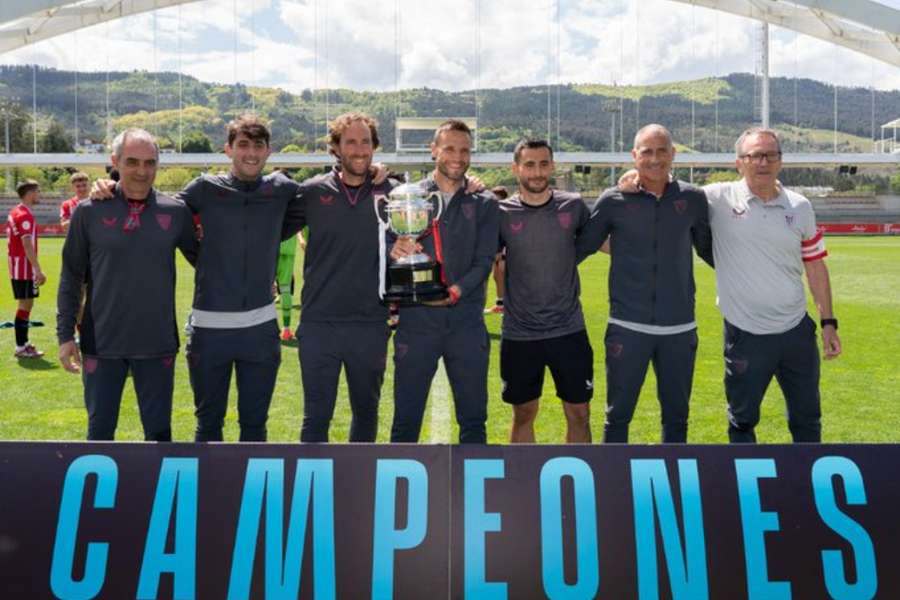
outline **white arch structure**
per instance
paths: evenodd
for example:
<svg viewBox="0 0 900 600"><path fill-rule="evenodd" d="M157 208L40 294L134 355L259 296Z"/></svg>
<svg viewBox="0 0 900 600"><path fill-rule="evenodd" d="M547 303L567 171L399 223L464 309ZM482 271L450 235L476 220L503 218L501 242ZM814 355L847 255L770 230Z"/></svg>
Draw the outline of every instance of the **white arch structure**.
<svg viewBox="0 0 900 600"><path fill-rule="evenodd" d="M721 11L765 22L845 47L891 65L900 66L900 11L871 0L670 0L677 2ZM34 43L90 26L127 16L201 0L11 0L0 3L0 54Z"/></svg>
<svg viewBox="0 0 900 600"><path fill-rule="evenodd" d="M120 18L200 0L10 0L0 3L0 54L77 30Z"/></svg>

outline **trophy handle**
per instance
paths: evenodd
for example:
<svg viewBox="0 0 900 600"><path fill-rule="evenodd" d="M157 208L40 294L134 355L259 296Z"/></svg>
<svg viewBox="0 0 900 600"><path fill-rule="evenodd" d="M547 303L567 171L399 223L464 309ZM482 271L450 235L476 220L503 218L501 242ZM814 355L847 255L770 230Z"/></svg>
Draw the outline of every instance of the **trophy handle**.
<svg viewBox="0 0 900 600"><path fill-rule="evenodd" d="M433 199L433 201L436 207L435 212L436 214L432 217L432 222L438 221L442 214L444 208L443 197L440 192L430 192L432 193L428 196Z"/></svg>
<svg viewBox="0 0 900 600"><path fill-rule="evenodd" d="M387 198L384 194L373 195L373 206L376 218L381 225L385 227L389 227L389 221L387 217L383 220L379 211L380 205L387 202Z"/></svg>

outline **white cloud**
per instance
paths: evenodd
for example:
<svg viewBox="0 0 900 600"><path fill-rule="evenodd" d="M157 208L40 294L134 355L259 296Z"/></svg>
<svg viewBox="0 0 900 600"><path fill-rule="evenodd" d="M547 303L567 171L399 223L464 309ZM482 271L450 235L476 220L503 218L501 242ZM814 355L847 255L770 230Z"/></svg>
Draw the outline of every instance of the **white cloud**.
<svg viewBox="0 0 900 600"><path fill-rule="evenodd" d="M477 27L480 21L481 87L543 85L557 81L557 33L554 0L541 0L533 4L504 1L464 0L400 0L376 2L369 0L207 0L157 11L155 45L152 16L147 13L63 36L2 56L5 64L37 63L62 69L106 70L106 56L114 70L178 68L179 22L182 70L203 80L231 83L237 78L244 83L275 85L294 91L311 87L348 87L356 89L393 90L396 84L395 8L400 7L401 87L429 87L454 90L474 88L478 82ZM559 79L564 82L645 83L705 77L755 69L755 22L723 13L664 0L582 2L559 0L562 20L559 29ZM780 76L799 75L846 85L874 86L881 89L900 89L900 70L802 35L796 43L794 34L772 28L771 72ZM238 27L235 41L235 6Z"/></svg>

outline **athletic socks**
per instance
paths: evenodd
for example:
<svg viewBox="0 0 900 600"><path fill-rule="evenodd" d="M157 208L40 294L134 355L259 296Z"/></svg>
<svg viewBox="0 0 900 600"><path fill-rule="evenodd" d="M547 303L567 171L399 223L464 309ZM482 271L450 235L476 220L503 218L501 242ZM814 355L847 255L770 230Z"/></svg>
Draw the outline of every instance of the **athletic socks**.
<svg viewBox="0 0 900 600"><path fill-rule="evenodd" d="M14 321L15 335L17 349L23 348L28 342L28 326L30 311L21 310L17 310Z"/></svg>
<svg viewBox="0 0 900 600"><path fill-rule="evenodd" d="M292 292L289 285L280 285L279 287L281 308L283 325L284 328L290 329L292 304Z"/></svg>

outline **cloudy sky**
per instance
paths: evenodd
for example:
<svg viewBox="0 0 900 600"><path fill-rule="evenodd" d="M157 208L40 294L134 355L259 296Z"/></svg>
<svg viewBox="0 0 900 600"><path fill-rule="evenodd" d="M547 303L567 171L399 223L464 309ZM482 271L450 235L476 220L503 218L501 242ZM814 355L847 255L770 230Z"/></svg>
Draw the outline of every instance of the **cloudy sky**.
<svg viewBox="0 0 900 600"><path fill-rule="evenodd" d="M537 0L532 3L490 0L468 0L205 0L86 29L0 56L0 63L41 65L91 71L144 69L179 70L206 81L276 86L296 92L306 88L339 87L378 90L424 86L451 90L564 82L651 83L753 71L756 58L756 22L667 0ZM799 75L842 85L900 89L900 70L845 49L772 27L771 71L774 76ZM900 0L880 0L884 4L900 9Z"/></svg>

